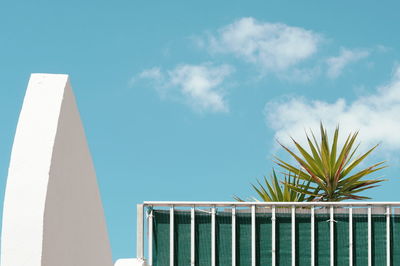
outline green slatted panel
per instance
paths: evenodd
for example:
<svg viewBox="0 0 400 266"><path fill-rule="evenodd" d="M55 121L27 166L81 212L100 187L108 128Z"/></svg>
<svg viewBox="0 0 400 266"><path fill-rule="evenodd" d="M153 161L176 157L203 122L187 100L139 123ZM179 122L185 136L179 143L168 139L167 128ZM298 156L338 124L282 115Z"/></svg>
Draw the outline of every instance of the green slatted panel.
<svg viewBox="0 0 400 266"><path fill-rule="evenodd" d="M154 210L153 237L153 258L154 266L169 266L169 211L161 210ZM211 214L197 211L195 220L196 256L196 266L211 266ZM176 266L190 265L190 211L175 211L175 242L174 246ZM264 213L260 211L256 216L256 258L257 266L271 265L271 242L272 228L271 213ZM231 266L231 212L217 212L216 217L216 242L217 254L216 260L218 266ZM236 215L236 232L237 266L251 266L251 214L238 211ZM291 214L276 212L276 231L277 265L282 266L291 265ZM366 214L353 214L353 260L354 266L364 266L368 264L368 219ZM315 212L315 230L316 266L330 266L330 231L329 214ZM310 214L296 213L296 257L298 266L310 265L311 250L310 246L311 240L311 219ZM335 266L349 265L349 222L347 213L335 213ZM374 266L386 265L386 215L372 214L372 242L373 252L372 257ZM391 217L391 260L393 266L400 265L400 215L396 214Z"/></svg>
<svg viewBox="0 0 400 266"><path fill-rule="evenodd" d="M382 266L386 265L386 216L382 214L383 215L379 215L375 214L373 215L372 216L372 253L373 265L376 266Z"/></svg>
<svg viewBox="0 0 400 266"><path fill-rule="evenodd" d="M391 265L400 265L400 215L396 214L397 215L392 215L391 222L390 220L391 230Z"/></svg>
<svg viewBox="0 0 400 266"><path fill-rule="evenodd" d="M328 214L321 214L315 213L315 237L316 237L315 241L316 265L321 266L330 266L330 225L328 221L330 218Z"/></svg>
<svg viewBox="0 0 400 266"><path fill-rule="evenodd" d="M154 210L153 213L154 217L153 222L153 266L169 266L169 239L170 235L169 216L169 212L167 211Z"/></svg>
<svg viewBox="0 0 400 266"><path fill-rule="evenodd" d="M367 214L353 214L353 240L354 252L353 250L354 258L354 266L363 266L368 265L368 221Z"/></svg>
<svg viewBox="0 0 400 266"><path fill-rule="evenodd" d="M232 236L231 238L232 232L232 218L231 213L217 213L216 218L216 246L217 252L216 261L217 265L222 266L231 266L232 264L231 260L232 256Z"/></svg>
<svg viewBox="0 0 400 266"><path fill-rule="evenodd" d="M338 213L333 215L336 222L334 227L335 245L334 251L335 255L335 265L338 266L345 265L349 265L349 217L348 213L346 214L342 213Z"/></svg>
<svg viewBox="0 0 400 266"><path fill-rule="evenodd" d="M277 265L282 266L291 266L291 214L285 213L280 213L276 212L276 252Z"/></svg>
<svg viewBox="0 0 400 266"><path fill-rule="evenodd" d="M174 221L175 230L174 233L174 249L175 259L174 264L177 266L186 266L190 265L191 255L190 244L191 246L191 220L190 213L187 212L183 213L175 210Z"/></svg>
<svg viewBox="0 0 400 266"><path fill-rule="evenodd" d="M211 214L199 212L196 212L195 221L195 246L196 254L195 259L196 261L195 266L211 266Z"/></svg>
<svg viewBox="0 0 400 266"><path fill-rule="evenodd" d="M236 213L236 246L237 266L247 266L251 265L251 213Z"/></svg>
<svg viewBox="0 0 400 266"><path fill-rule="evenodd" d="M298 266L307 266L311 265L311 214L296 214L296 257Z"/></svg>
<svg viewBox="0 0 400 266"><path fill-rule="evenodd" d="M272 239L271 241L272 233L272 224L271 220L272 216L270 213L257 213L256 218L256 237L257 235L256 242L256 266L272 265Z"/></svg>

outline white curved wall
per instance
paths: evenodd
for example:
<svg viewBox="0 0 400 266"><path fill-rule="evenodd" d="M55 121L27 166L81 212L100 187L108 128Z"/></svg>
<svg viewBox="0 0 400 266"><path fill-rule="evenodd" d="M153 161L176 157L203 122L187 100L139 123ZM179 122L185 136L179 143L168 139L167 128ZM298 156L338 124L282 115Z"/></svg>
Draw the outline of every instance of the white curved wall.
<svg viewBox="0 0 400 266"><path fill-rule="evenodd" d="M1 266L112 266L112 261L110 248L103 211L94 169L72 90L69 84L67 75L33 74L29 82L18 124L12 151L4 204L1 244Z"/></svg>

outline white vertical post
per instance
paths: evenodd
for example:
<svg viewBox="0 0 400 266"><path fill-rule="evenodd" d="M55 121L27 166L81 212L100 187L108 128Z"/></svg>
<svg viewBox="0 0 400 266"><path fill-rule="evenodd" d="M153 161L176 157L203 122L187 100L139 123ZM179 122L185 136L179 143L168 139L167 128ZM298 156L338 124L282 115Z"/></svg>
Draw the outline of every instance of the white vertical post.
<svg viewBox="0 0 400 266"><path fill-rule="evenodd" d="M372 211L371 206L369 206L368 209L368 266L372 266L372 219L371 215Z"/></svg>
<svg viewBox="0 0 400 266"><path fill-rule="evenodd" d="M193 206L191 209L191 263L190 261L191 266L194 266L195 264L195 209Z"/></svg>
<svg viewBox="0 0 400 266"><path fill-rule="evenodd" d="M296 242L295 235L296 232L295 227L295 207L293 204L291 211L291 224L292 230L291 235L292 237L291 242L291 256L292 266L296 266L296 249L295 240Z"/></svg>
<svg viewBox="0 0 400 266"><path fill-rule="evenodd" d="M330 265L332 266L336 265L334 263L334 207L332 206L330 206Z"/></svg>
<svg viewBox="0 0 400 266"><path fill-rule="evenodd" d="M234 205L232 208L232 266L236 266L236 208Z"/></svg>
<svg viewBox="0 0 400 266"><path fill-rule="evenodd" d="M170 208L170 266L174 266L174 208L172 205Z"/></svg>
<svg viewBox="0 0 400 266"><path fill-rule="evenodd" d="M349 266L353 266L353 214L353 208L351 205L349 208Z"/></svg>
<svg viewBox="0 0 400 266"><path fill-rule="evenodd" d="M251 264L252 266L256 266L256 207L257 206L253 205L251 207L251 262L252 260Z"/></svg>
<svg viewBox="0 0 400 266"><path fill-rule="evenodd" d="M211 266L216 266L216 216L216 211L215 207L212 207L211 212Z"/></svg>
<svg viewBox="0 0 400 266"><path fill-rule="evenodd" d="M272 219L271 217L272 225L272 246L271 244L272 250L271 254L272 256L272 266L276 266L276 210L274 205L272 208Z"/></svg>
<svg viewBox="0 0 400 266"><path fill-rule="evenodd" d="M316 207L312 206L311 211L311 266L315 266L315 208Z"/></svg>
<svg viewBox="0 0 400 266"><path fill-rule="evenodd" d="M144 205L142 204L137 204L137 249L137 258L143 259L144 257L144 224L143 219Z"/></svg>
<svg viewBox="0 0 400 266"><path fill-rule="evenodd" d="M390 261L391 253L391 249L390 251L391 246L390 241L391 243L391 239L390 234L391 233L390 228L390 220L391 208L388 206L387 205L386 212L386 250L387 266L390 266L391 264L391 259Z"/></svg>
<svg viewBox="0 0 400 266"><path fill-rule="evenodd" d="M148 220L148 265L151 266L153 265L153 209L151 208L149 213Z"/></svg>

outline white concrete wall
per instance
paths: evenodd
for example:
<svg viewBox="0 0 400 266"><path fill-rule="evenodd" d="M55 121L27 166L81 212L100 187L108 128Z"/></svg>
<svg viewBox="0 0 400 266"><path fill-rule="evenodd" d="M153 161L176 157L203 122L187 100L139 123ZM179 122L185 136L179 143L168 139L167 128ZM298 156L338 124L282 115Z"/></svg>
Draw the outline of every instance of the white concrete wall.
<svg viewBox="0 0 400 266"><path fill-rule="evenodd" d="M94 169L72 90L69 84L67 75L33 74L30 79L19 120L13 146L4 202L3 223L1 242L1 266L112 266L111 253L102 206Z"/></svg>

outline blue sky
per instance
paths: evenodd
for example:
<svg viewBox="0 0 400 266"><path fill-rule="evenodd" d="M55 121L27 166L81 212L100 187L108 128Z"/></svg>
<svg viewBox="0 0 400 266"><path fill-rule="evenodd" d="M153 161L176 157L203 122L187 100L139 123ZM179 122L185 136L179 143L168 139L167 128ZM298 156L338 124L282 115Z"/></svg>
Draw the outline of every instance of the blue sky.
<svg viewBox="0 0 400 266"><path fill-rule="evenodd" d="M11 148L18 117L30 73L66 73L70 75L96 168L112 246L114 259L134 256L135 204L145 200L231 200L233 194L251 197L250 183L271 172L273 154L281 154L275 143L275 138L287 144L289 135L301 140L305 129L314 128L321 119L330 129L339 122L344 132L359 130L363 148L382 143L370 161L387 160L390 167L381 172L391 181L366 194L377 201L398 200L396 193L400 188L399 176L400 122L400 36L398 32L398 3L389 0L383 4L376 1L307 1L196 1L40 1L2 1L0 5L0 181L0 201L3 197Z"/></svg>

